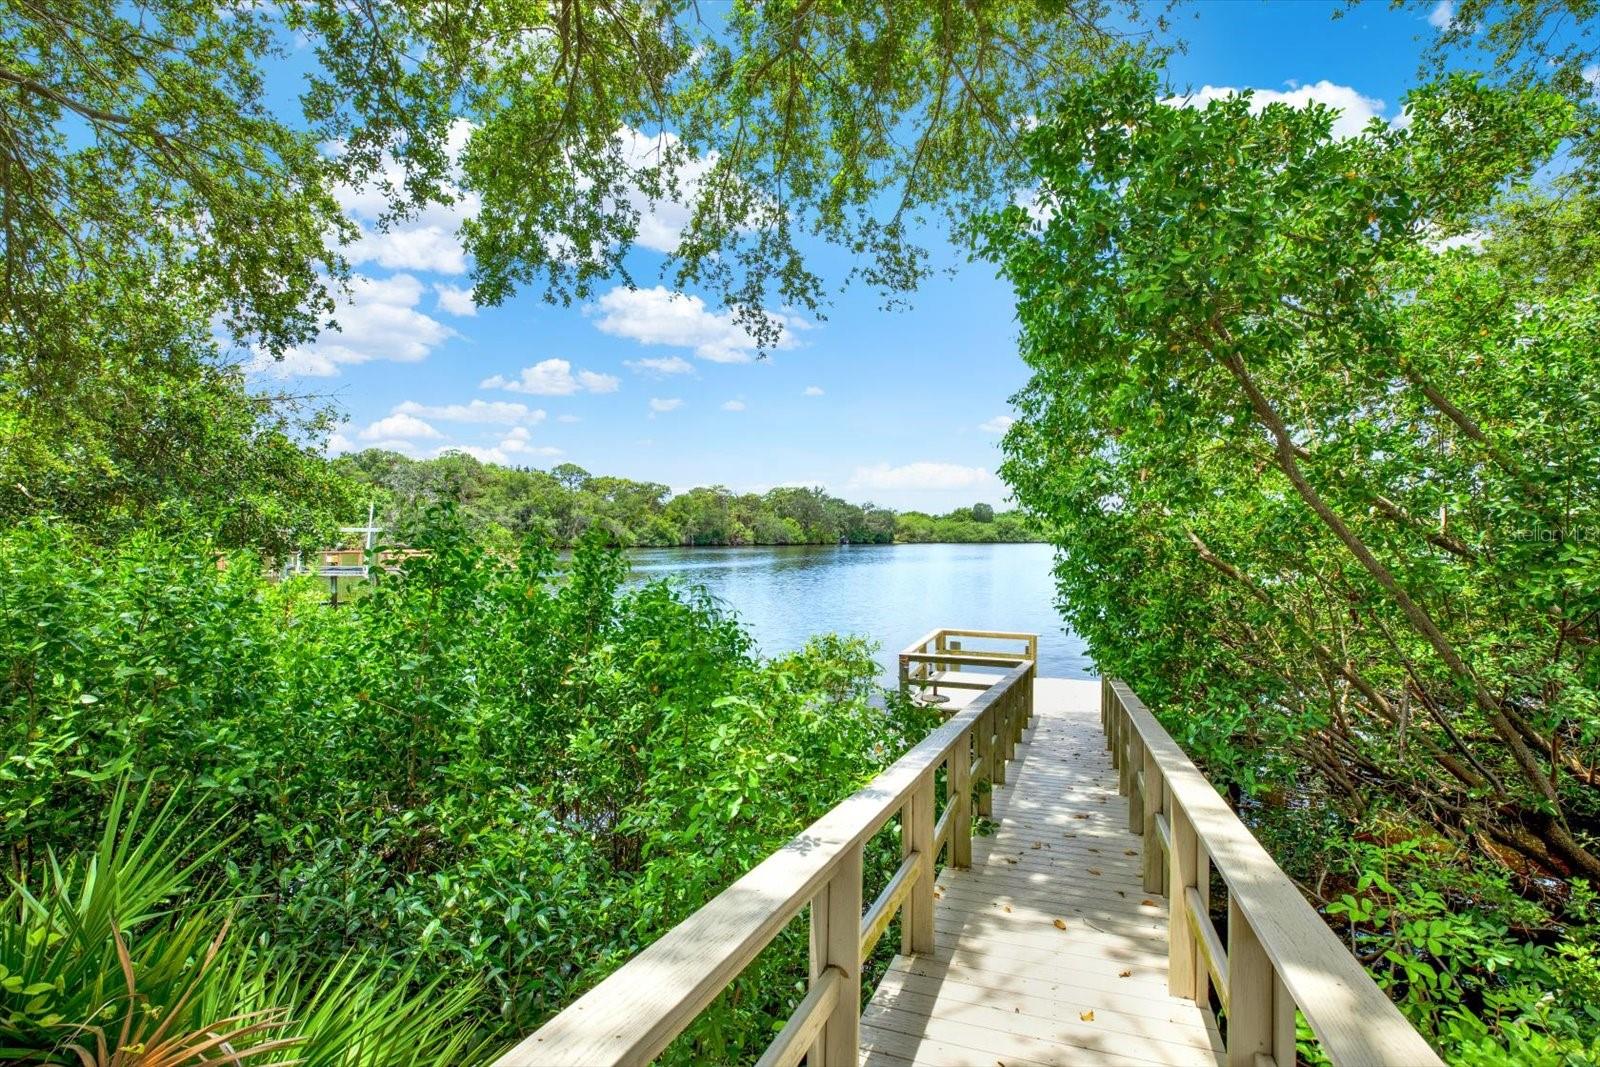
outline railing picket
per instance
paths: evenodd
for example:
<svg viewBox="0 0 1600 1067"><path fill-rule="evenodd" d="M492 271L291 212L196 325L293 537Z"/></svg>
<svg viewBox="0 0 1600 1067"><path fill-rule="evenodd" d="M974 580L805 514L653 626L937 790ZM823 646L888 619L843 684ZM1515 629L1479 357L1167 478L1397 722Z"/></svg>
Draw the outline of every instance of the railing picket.
<svg viewBox="0 0 1600 1067"><path fill-rule="evenodd" d="M1160 893L1163 888L1164 849L1160 846L1158 821L1163 805L1164 785L1159 766L1148 746L1141 744L1142 758L1142 786L1143 812L1142 887L1146 893Z"/></svg>
<svg viewBox="0 0 1600 1067"><path fill-rule="evenodd" d="M994 759L993 728L995 713L992 705L978 719L973 728L976 739L976 757L982 768L981 773L988 787L980 789L977 804L977 813L984 817L992 817L993 787L1003 783L1003 778L997 778Z"/></svg>
<svg viewBox="0 0 1600 1067"><path fill-rule="evenodd" d="M1206 931L1216 940L1215 926L1210 917L1211 861L1204 840L1196 833L1196 862L1194 872L1194 900L1197 905L1195 918L1204 923ZM1211 985L1211 972L1205 952L1200 952L1197 957L1194 982L1194 999L1203 1005L1209 1001Z"/></svg>
<svg viewBox="0 0 1600 1067"><path fill-rule="evenodd" d="M860 929L862 910L863 845L857 844L844 854L811 904L810 979L813 986L822 980L829 967L842 971L839 993L807 1055L807 1067L854 1067L858 1059L861 982Z"/></svg>
<svg viewBox="0 0 1600 1067"><path fill-rule="evenodd" d="M1228 923L1228 974L1227 1013L1228 1035L1227 1045L1228 1067L1254 1067L1257 1054L1273 1055L1274 993L1275 975L1270 961L1244 914L1234 901L1230 901Z"/></svg>
<svg viewBox="0 0 1600 1067"><path fill-rule="evenodd" d="M902 811L902 855L906 857L917 856L917 875L904 903L901 918L902 954L926 954L934 952L934 917L933 912L935 800L934 777L931 769L913 790Z"/></svg>
<svg viewBox="0 0 1600 1067"><path fill-rule="evenodd" d="M949 852L949 865L956 868L969 868L971 864L972 811L971 806L972 792L970 775L972 758L970 733L957 742L948 761L947 800L951 817Z"/></svg>
<svg viewBox="0 0 1600 1067"><path fill-rule="evenodd" d="M1199 961L1196 940L1187 915L1187 890L1195 885L1198 846L1195 830L1181 807L1174 806L1169 823L1171 845L1169 857L1170 877L1168 894L1169 912L1168 952L1169 956L1168 988L1172 995L1193 1000L1197 997L1196 971L1204 967Z"/></svg>

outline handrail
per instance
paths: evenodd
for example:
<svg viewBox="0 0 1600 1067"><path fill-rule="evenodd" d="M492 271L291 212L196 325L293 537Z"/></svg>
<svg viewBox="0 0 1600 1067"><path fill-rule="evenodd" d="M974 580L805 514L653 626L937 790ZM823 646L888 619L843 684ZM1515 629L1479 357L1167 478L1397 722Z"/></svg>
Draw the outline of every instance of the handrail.
<svg viewBox="0 0 1600 1067"><path fill-rule="evenodd" d="M1206 1005L1212 979L1227 1017L1227 1054L1229 1067L1265 1067L1295 1064L1295 1013L1298 1008L1334 1065L1442 1065L1442 1061L1349 952L1191 760L1125 683L1102 679L1101 715L1122 792L1129 796L1129 829L1144 836L1144 890L1167 893L1169 904L1169 991ZM1224 947L1209 914L1210 870L1213 864L1228 888L1228 945Z"/></svg>
<svg viewBox="0 0 1600 1067"><path fill-rule="evenodd" d="M761 1062L789 1066L804 1058L809 1067L854 1067L858 1057L861 974L866 942L875 942L897 910L902 911L902 953L928 953L934 949L933 902L937 827L943 827L951 866L970 866L974 786L983 781L1003 785L1006 766L1032 713L1035 663L1030 659L1017 664L858 792L847 798L496 1061L496 1067L638 1065L655 1058L808 904L811 912L811 989ZM903 864L881 896L863 917L862 864L865 844L897 813L901 815ZM935 773L946 767L948 805L942 818L935 818ZM989 792L978 792L976 812L990 815ZM937 643L940 635L966 631L934 631L923 643Z"/></svg>
<svg viewBox="0 0 1600 1067"><path fill-rule="evenodd" d="M989 684L947 678L952 667L978 666L996 669L1025 660L1038 664L1038 635L1024 632L947 628L939 628L928 633L899 653L899 688L909 696L910 688L941 685L955 689L984 689ZM963 648L962 640L1021 642L1023 648L1017 651Z"/></svg>

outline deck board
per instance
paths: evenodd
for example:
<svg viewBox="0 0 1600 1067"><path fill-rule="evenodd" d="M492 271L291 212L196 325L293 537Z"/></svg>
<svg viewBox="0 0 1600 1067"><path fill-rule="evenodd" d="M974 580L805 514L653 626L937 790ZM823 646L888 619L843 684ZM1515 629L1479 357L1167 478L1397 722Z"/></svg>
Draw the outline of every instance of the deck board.
<svg viewBox="0 0 1600 1067"><path fill-rule="evenodd" d="M1209 1013L1166 992L1166 899L1141 890L1141 838L1126 830L1127 808L1099 726L1096 683L1040 678L1035 687L1035 718L993 799L997 832L974 839L971 869L942 869L936 881L934 953L895 958L862 1017L861 1064L876 1067L990 1064L1025 1065L1100 1064L1215 1065L1221 1061L1221 1041Z"/></svg>

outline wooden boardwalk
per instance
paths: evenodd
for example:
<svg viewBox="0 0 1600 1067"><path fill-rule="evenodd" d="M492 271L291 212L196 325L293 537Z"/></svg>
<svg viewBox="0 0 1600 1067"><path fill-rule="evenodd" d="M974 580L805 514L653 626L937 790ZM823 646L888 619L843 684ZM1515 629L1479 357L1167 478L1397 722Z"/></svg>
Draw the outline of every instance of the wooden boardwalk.
<svg viewBox="0 0 1600 1067"><path fill-rule="evenodd" d="M1037 678L1037 634L944 627L930 632L899 654L900 685L907 691L956 693L952 715L888 767L503 1055L495 1067L639 1067L657 1058L792 921L804 919L811 935L806 993L766 1047L759 1067L1044 1067L1056 1064L1104 1064L1293 1067L1298 1019L1303 1020L1334 1067L1445 1066L1131 688L1121 681L1085 682ZM865 848L896 819L903 861L869 904L862 883ZM902 947L863 1013L863 963L897 916ZM1225 1049L1211 1010L1220 1002L1229 1024ZM1211 916L1227 908L1225 937ZM943 854L961 868L933 869ZM938 782L951 785L940 810Z"/></svg>
<svg viewBox="0 0 1600 1067"><path fill-rule="evenodd" d="M1019 745L1005 785L994 791L995 833L973 839L971 868L942 870L936 881L934 912L937 946L931 955L897 956L861 1018L861 1063L872 1067L1081 1064L1218 1064L1224 1049L1209 1012L1167 992L1168 915L1165 897L1141 890L1141 837L1127 831L1127 810L1100 726L1098 683L1040 678L1035 684L1035 720Z"/></svg>

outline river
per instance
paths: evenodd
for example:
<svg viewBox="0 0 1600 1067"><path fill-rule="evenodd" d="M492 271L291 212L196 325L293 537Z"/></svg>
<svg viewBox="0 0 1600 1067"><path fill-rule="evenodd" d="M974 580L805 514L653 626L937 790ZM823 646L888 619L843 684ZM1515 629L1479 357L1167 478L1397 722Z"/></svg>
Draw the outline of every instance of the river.
<svg viewBox="0 0 1600 1067"><path fill-rule="evenodd" d="M936 627L1027 631L1040 634L1039 670L1045 676L1080 678L1093 676L1083 642L1068 630L1053 605L1052 550L1043 544L922 544L914 545L810 546L636 550L630 554L638 579L676 575L706 588L736 613L766 655L799 649L811 635L830 631L864 636L878 643L886 679L894 676L897 651Z"/></svg>

